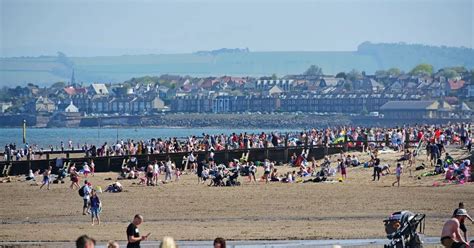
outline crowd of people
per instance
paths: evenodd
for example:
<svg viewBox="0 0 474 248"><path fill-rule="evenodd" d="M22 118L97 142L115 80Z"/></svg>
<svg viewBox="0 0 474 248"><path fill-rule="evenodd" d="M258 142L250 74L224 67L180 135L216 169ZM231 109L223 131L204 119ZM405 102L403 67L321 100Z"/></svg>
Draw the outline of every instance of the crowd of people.
<svg viewBox="0 0 474 248"><path fill-rule="evenodd" d="M387 175L393 172L397 180L392 184L400 187L400 179L406 163L410 176L413 170L425 169L426 164L415 166L415 160L424 145L427 157L436 174L445 173L447 180L468 181L470 174L470 160L465 160L458 164L445 150L445 145L456 144L469 150L471 141L468 125L460 124L441 127L426 126L392 129L368 129L364 130L357 128L327 129L323 131L314 129L309 132L301 132L297 140L287 139L295 145L299 145L305 142L317 143L327 138L332 141L338 136L345 135L353 137L349 140L358 140L358 136L362 133L366 134L369 144L364 150L370 154L370 160L361 162L357 156L345 153L333 156L336 160L331 161L331 157L325 157L322 163L318 164L314 157L308 158L309 150L305 150L300 154L293 153L288 162L295 170L281 174L276 166L282 163L268 160L262 161L248 161L248 152L242 158L217 164L214 158L215 153L223 144L237 148L258 146L267 139L266 134L253 135L243 134L238 135L233 134L229 137L222 135L214 136L204 135L204 139L189 137L184 146L189 155L183 157L182 164L178 165L168 157L165 161L149 161L145 164L139 164L136 155L143 152L142 142L137 145L132 142L123 145L118 143L113 150L119 149L121 154L124 150L132 154L123 168L118 179L136 179L137 183L149 186L156 186L174 181L179 181L182 174L196 174L198 183L204 183L209 181L208 186L239 186L238 176L248 177L249 183L257 183L257 179L266 183L273 182L293 183L298 182L324 182L329 177L340 173L339 181L347 179L347 168L361 166L373 168L372 181L379 180L381 176ZM95 164L92 158L81 166L79 171L74 163L69 168L62 168L62 159L57 160L59 171L57 181L69 176L71 180L70 189L79 188L79 179L81 174L85 177L94 176ZM387 135L392 137L389 147L394 151L403 153L392 171L389 164L381 162L378 156L381 147L375 142ZM50 189L51 175L51 167L42 173L43 179L41 188L46 185ZM160 152L164 149L166 143L159 139L151 141L152 147L157 147ZM281 140L276 133L271 133L270 143L275 146L280 145ZM409 137L417 145L413 148L404 147L405 142L404 137ZM176 138L169 140L176 151L183 148ZM113 184L106 189L110 192L121 192L121 188ZM209 154L204 158L200 158L197 151L206 150ZM260 177L256 176L258 166L263 168L264 174ZM30 171L28 178L34 179L36 174ZM337 136L333 130L339 130Z"/></svg>
<svg viewBox="0 0 474 248"><path fill-rule="evenodd" d="M205 135L200 138L193 136L185 140L171 139L152 139L145 142L121 141L109 147L106 143L94 152L92 152L88 162L78 166L72 164L67 168L61 168L56 178L58 182L67 177L71 180L70 189L78 190L83 200L83 215L90 215L92 225L100 225L100 214L102 210L102 203L97 193L103 191L98 187L93 187L87 178L94 176L95 166L92 154L96 156L115 155L130 155L129 160L125 163L117 180L106 187L105 192L123 192L123 187L119 180L135 180L138 185L154 186L179 181L182 174L196 175L198 184L206 184L210 186L239 186L241 182L252 184L282 183L341 182L349 177L347 168L360 166L373 169L371 176L372 181L379 181L381 176L392 174L396 177L391 185L400 187L402 174L408 171L425 169L428 165L416 165L416 159L424 149L434 174L443 174L446 180L462 182L470 181L471 174L471 164L469 160L457 161L446 151L446 146L454 145L471 151L471 135L469 127L463 124L454 124L440 127L430 126L419 126L391 129L373 128L369 129L345 127L319 130L315 129L292 136L282 137L276 133L217 135ZM263 161L249 161L248 153L240 159L224 162L219 162L214 159L215 152L224 149L245 149L273 146L295 146L305 144L320 145L332 143L337 144L341 137L355 145L363 147L363 151L368 152L370 159L363 161L353 154L342 152L338 154L324 157L321 163L313 157L308 157L308 150L304 150L301 154L292 154L289 160L283 163L267 159ZM175 152L188 152L179 165L169 157L164 161L149 161L143 164L138 162L137 156L141 154ZM138 247L140 241L147 239L150 234L142 236L138 233L138 227L144 219L137 214L127 230L128 247ZM384 151L387 146L401 157L394 166L381 161L379 154ZM53 178L51 166L41 173L42 179L40 189L46 187L49 191ZM455 228L456 222L461 222L462 210L457 213L446 229ZM40 173L30 170L26 180L34 180ZM292 168L284 173L280 173L282 163L289 164ZM467 238L463 239L447 235L455 242L466 243ZM12 156L16 148L8 146L7 152ZM199 157L198 151L209 152L205 158ZM406 147L406 139L410 140L411 147ZM80 188L80 177L86 179ZM28 154L32 148L21 149ZM238 180L240 176L248 180ZM447 243L447 237L442 242ZM258 174L258 167L262 172Z"/></svg>
<svg viewBox="0 0 474 248"><path fill-rule="evenodd" d="M346 126L320 129L315 128L301 132L283 133L276 132L251 134L252 133L210 134L203 133L199 136L191 136L184 138L165 138L161 137L144 140L118 140L112 144L105 142L101 145L85 144L74 147L73 141L69 140L66 146L62 140L59 147L51 145L47 149L35 144L31 145L27 143L20 147L13 143L5 145L4 154L4 160L19 160L23 158L36 159L42 159L47 151L59 151L64 152L76 149L84 152L86 157L107 156L155 154L198 151L207 151L211 149L218 151L226 149L244 149L272 147L307 145L318 145L341 144L349 141L349 145L362 147L369 146L375 147L387 144L402 152L407 144L413 144L423 139L428 139L436 136L437 143L431 140L429 144L458 144L465 146L470 150L472 134L470 128L470 124L458 123L437 126L425 125L419 125L389 128L380 128L374 127L370 128ZM437 148L433 147L434 154Z"/></svg>

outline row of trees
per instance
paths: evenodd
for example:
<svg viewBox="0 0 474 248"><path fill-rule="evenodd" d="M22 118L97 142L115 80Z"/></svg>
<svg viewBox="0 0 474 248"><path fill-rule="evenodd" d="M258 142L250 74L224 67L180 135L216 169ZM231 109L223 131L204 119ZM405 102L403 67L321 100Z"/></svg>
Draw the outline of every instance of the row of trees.
<svg viewBox="0 0 474 248"><path fill-rule="evenodd" d="M454 79L466 75L470 75L471 81L474 81L474 69L469 70L462 66L460 66L441 68L436 73L433 65L424 63L416 66L407 74L417 76L430 76L437 75L442 76L448 79ZM382 78L393 77L397 77L406 73L397 68L391 68L387 70L379 70L375 72L375 76ZM339 72L336 77L345 79L354 80L362 78L365 74L365 72L360 72L354 69L349 72ZM315 65L312 65L302 74L312 76L324 76L323 69Z"/></svg>

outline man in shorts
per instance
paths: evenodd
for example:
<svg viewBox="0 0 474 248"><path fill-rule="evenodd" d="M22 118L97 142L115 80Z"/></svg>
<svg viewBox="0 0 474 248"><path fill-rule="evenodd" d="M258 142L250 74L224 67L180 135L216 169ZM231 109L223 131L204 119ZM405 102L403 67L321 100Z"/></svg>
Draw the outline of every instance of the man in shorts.
<svg viewBox="0 0 474 248"><path fill-rule="evenodd" d="M41 184L40 188L41 190L43 186L47 184L47 189L50 190L51 178L51 173L52 167L50 166L49 165L48 169L45 170L43 174L43 178L42 185Z"/></svg>
<svg viewBox="0 0 474 248"><path fill-rule="evenodd" d="M264 163L264 176L263 176L266 183L269 183L269 179L271 171L271 164L269 160L267 158Z"/></svg>
<svg viewBox="0 0 474 248"><path fill-rule="evenodd" d="M150 163L148 163L146 170L146 185L149 186L153 186L153 165Z"/></svg>
<svg viewBox="0 0 474 248"><path fill-rule="evenodd" d="M465 241L460 232L460 223L464 221L467 218L472 219L467 213L466 209L457 209L454 214L454 217L445 222L442 230L441 237L440 241L443 246L449 248L460 248L469 247L469 244Z"/></svg>

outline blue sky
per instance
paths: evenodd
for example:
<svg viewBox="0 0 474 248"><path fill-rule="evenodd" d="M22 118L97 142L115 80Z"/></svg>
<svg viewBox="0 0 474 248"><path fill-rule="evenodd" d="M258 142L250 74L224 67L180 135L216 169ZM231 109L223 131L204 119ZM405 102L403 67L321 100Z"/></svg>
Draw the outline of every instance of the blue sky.
<svg viewBox="0 0 474 248"><path fill-rule="evenodd" d="M401 42L434 45L459 46L473 48L473 15L474 9L472 0L314 0L253 0L156 0L88 0L82 1L68 0L0 0L1 18L0 56L24 56L53 55L60 50L70 56L86 56L161 53L184 53L222 48L248 48L252 51L349 51L356 50L358 45L364 41L379 42Z"/></svg>

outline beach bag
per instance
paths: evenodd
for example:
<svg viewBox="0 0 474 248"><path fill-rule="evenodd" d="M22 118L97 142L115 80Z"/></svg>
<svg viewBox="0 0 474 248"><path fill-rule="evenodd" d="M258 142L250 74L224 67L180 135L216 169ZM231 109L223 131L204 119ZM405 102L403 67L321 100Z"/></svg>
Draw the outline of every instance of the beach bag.
<svg viewBox="0 0 474 248"><path fill-rule="evenodd" d="M78 191L80 197L84 197L84 187L86 186L82 186Z"/></svg>

